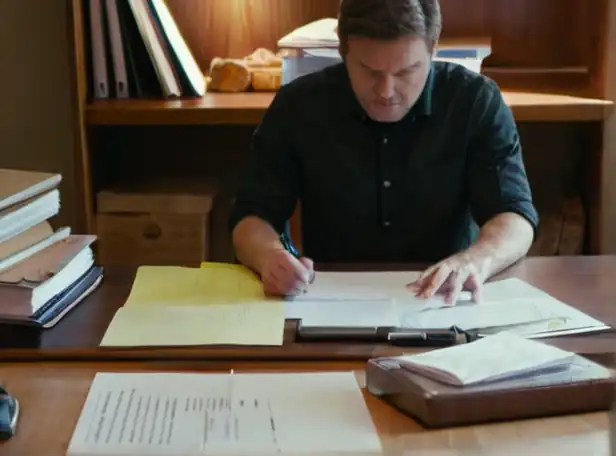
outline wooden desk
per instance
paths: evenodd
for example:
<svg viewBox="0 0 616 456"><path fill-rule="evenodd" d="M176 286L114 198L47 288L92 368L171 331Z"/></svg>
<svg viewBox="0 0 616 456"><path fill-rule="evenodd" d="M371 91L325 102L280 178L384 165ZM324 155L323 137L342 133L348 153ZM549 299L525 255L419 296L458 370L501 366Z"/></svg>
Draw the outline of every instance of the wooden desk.
<svg viewBox="0 0 616 456"><path fill-rule="evenodd" d="M352 370L356 372L360 386L364 384L363 364L359 362L254 363L221 362L215 363L140 363L6 364L0 367L0 378L6 387L20 402L22 410L16 436L0 446L0 456L64 456L92 380L97 371L131 372L154 371L227 371L233 367L236 372L259 371L283 371ZM609 424L608 414L603 412L436 430L427 430L364 390L365 399L382 442L384 455L443 456L515 456L578 455L609 456L608 434Z"/></svg>
<svg viewBox="0 0 616 456"><path fill-rule="evenodd" d="M294 343L296 322L288 321L285 333L285 344L281 347L223 347L99 348L98 345L116 311L126 301L135 273L135 268L106 270L104 285L55 327L44 332L38 346L31 348L2 349L0 360L62 359L90 360L95 359L215 359L271 359L286 360L309 359L316 360L331 359L364 360L374 356L390 355L413 350L382 345L349 343ZM596 318L616 327L616 256L583 257L562 257L528 258L497 277L518 277L544 290L559 299L578 308ZM551 339L553 344L579 353L600 356L616 351L616 334ZM418 269L407 266L376 266L354 265L342 269L369 270L383 269L390 270L407 270Z"/></svg>

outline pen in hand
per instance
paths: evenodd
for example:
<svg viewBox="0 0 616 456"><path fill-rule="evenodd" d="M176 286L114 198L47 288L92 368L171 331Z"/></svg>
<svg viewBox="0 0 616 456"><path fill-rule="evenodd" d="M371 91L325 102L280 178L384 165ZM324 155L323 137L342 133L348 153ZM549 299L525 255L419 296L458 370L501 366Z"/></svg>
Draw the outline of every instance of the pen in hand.
<svg viewBox="0 0 616 456"><path fill-rule="evenodd" d="M306 267L310 269L311 276L310 277L307 284L312 284L315 279L315 272L312 265L312 262L302 257L291 241L290 241L284 232L280 237L280 241L285 250L289 252L292 256L298 260ZM306 264L308 262L311 264Z"/></svg>

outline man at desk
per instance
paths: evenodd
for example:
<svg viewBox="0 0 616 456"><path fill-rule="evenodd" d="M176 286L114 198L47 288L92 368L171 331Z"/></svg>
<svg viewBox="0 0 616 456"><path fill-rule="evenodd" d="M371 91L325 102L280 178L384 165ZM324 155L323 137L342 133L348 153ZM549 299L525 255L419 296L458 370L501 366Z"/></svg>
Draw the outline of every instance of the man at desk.
<svg viewBox="0 0 616 456"><path fill-rule="evenodd" d="M511 111L504 101L497 85L491 80L455 64L431 61L442 29L439 0L341 0L338 25L342 63L302 77L282 87L255 132L248 162L232 212L233 243L238 260L259 273L269 294L288 294L302 289L312 279L313 261L334 263L425 262L432 264L409 288L421 298L443 292L451 302L463 290L471 290L477 299L483 281L523 257L531 246L538 223L525 170L517 129ZM303 251L306 257L296 258L283 248L278 236L285 231L298 201L302 210Z"/></svg>

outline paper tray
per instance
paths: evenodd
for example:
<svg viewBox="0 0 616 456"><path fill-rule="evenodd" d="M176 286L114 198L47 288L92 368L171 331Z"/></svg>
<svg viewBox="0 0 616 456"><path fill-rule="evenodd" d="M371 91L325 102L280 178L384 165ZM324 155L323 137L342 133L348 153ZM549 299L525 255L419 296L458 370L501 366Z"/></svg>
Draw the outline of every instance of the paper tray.
<svg viewBox="0 0 616 456"><path fill-rule="evenodd" d="M381 398L427 427L442 427L546 416L609 410L614 402L616 385L614 377L609 370L576 354L575 361L569 369L549 372L537 377L516 379L469 387L450 386L418 375L396 366L393 358L379 358L368 361L366 375L367 388L370 393Z"/></svg>

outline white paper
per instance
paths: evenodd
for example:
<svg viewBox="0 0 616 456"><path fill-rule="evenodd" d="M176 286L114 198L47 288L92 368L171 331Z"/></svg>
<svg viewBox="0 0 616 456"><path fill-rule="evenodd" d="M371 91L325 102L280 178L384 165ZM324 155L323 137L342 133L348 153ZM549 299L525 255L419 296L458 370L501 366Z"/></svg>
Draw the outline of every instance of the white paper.
<svg viewBox="0 0 616 456"><path fill-rule="evenodd" d="M140 373L132 374L100 373L95 377L69 446L68 455L126 455L135 456L158 455L181 456L212 455L236 455L311 454L340 453L374 455L381 453L380 441L354 375L351 371L330 373L229 374Z"/></svg>
<svg viewBox="0 0 616 456"><path fill-rule="evenodd" d="M570 365L574 358L574 354L558 348L520 337L506 331L490 336L471 343L432 351L415 355L393 358L407 368L454 385L468 385L486 381L494 381L504 379L515 375L530 374L552 367Z"/></svg>
<svg viewBox="0 0 616 456"><path fill-rule="evenodd" d="M405 286L419 277L420 272L415 271L359 272L317 272L315 282L309 287L308 292L287 303L286 318L302 320L303 327L346 327L355 328L393 326L412 328L446 328L455 325L463 329L476 329L486 336L506 329L529 338L538 338L561 334L590 332L608 328L605 324L558 300L541 290L517 278L508 279L486 283L483 288L481 303L473 303L470 292L463 292L454 306L447 304L441 294L427 300L415 297Z"/></svg>
<svg viewBox="0 0 616 456"><path fill-rule="evenodd" d="M484 303L499 303L521 299L526 299L539 302L543 310L559 317L545 322L521 325L516 328L506 328L510 331L515 332L526 337L537 338L586 333L610 328L608 325L559 300L540 289L518 278L510 278L485 284L482 296Z"/></svg>
<svg viewBox="0 0 616 456"><path fill-rule="evenodd" d="M316 271L314 283L309 286L307 293L297 296L295 300L312 301L322 300L329 301L341 300L346 301L363 301L388 300L401 295L413 296L405 286L414 281L420 276L420 272L412 271L400 272L396 271L380 272L332 272Z"/></svg>
<svg viewBox="0 0 616 456"><path fill-rule="evenodd" d="M544 298L537 298L533 299L524 299L453 306L417 312L406 313L401 316L401 326L418 329L435 328L447 328L455 325L465 330L512 326L530 323L551 321L559 318L558 314L551 311L543 302Z"/></svg>
<svg viewBox="0 0 616 456"><path fill-rule="evenodd" d="M397 308L393 300L382 300L380 301L291 301L286 303L286 319L300 319L303 327L337 327L358 328L381 327L394 327L399 325Z"/></svg>
<svg viewBox="0 0 616 456"><path fill-rule="evenodd" d="M337 19L333 18L323 18L304 25L294 30L280 39L278 42L278 48L311 47L337 47L339 44L339 39L337 33Z"/></svg>

